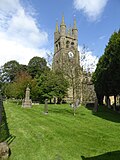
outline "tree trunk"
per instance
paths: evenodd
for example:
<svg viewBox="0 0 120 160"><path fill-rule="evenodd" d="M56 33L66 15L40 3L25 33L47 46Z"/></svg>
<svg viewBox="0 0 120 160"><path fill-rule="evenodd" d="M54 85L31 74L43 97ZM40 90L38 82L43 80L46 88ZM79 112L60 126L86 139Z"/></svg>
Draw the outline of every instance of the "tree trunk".
<svg viewBox="0 0 120 160"><path fill-rule="evenodd" d="M108 100L108 108L111 108L111 102L109 97Z"/></svg>
<svg viewBox="0 0 120 160"><path fill-rule="evenodd" d="M74 103L75 96L74 83L74 79L72 77L72 89L73 101L73 105Z"/></svg>
<svg viewBox="0 0 120 160"><path fill-rule="evenodd" d="M98 103L99 105L103 105L103 100L104 96L102 95L97 95Z"/></svg>
<svg viewBox="0 0 120 160"><path fill-rule="evenodd" d="M113 105L114 108L112 109L116 110L116 95L114 95L114 107Z"/></svg>
<svg viewBox="0 0 120 160"><path fill-rule="evenodd" d="M60 97L58 97L57 102L57 104L61 104L62 100Z"/></svg>
<svg viewBox="0 0 120 160"><path fill-rule="evenodd" d="M105 101L107 108L109 104L108 105L109 101L108 103L109 99L109 96L105 96Z"/></svg>

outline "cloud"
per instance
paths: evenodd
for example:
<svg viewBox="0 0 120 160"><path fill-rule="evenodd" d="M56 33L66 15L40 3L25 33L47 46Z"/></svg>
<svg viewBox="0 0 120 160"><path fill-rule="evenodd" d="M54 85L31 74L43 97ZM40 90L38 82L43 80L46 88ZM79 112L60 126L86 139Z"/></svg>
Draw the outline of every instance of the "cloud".
<svg viewBox="0 0 120 160"><path fill-rule="evenodd" d="M73 3L74 3L74 7L76 10L80 10L84 12L84 14L90 19L88 20L95 21L101 16L101 15L108 1L109 0L74 0Z"/></svg>
<svg viewBox="0 0 120 160"><path fill-rule="evenodd" d="M98 62L98 57L97 57L94 55L93 54L92 50L91 52L89 48L85 48L84 46L79 46L78 49L80 52L80 64L83 68L83 69L87 71L94 72L96 68L96 66Z"/></svg>
<svg viewBox="0 0 120 160"><path fill-rule="evenodd" d="M104 36L100 36L99 39L100 40L104 39L105 38L107 37L103 35Z"/></svg>
<svg viewBox="0 0 120 160"><path fill-rule="evenodd" d="M46 54L47 53L51 52L50 51L46 49L42 48L41 49L37 48L27 47L16 41L11 41L13 40L6 39L6 37L2 37L4 38L0 39L0 65L2 65L7 62L11 60L16 60L21 64L28 64L29 60L35 56L37 56L44 57Z"/></svg>
<svg viewBox="0 0 120 160"><path fill-rule="evenodd" d="M24 64L28 63L29 59L33 57L34 56L45 56L46 52L50 52L44 48L48 42L48 36L47 32L46 32L40 28L39 29L36 19L31 15L34 15L34 13L29 13L27 9L21 5L20 0L0 0L0 58L0 66L4 64L6 61L13 60L19 60L17 61Z"/></svg>

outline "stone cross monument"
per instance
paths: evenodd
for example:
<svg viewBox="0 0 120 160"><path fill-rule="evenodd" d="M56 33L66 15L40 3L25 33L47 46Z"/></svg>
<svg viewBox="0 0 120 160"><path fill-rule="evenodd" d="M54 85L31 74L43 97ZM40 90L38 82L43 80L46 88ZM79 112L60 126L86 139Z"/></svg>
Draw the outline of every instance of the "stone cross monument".
<svg viewBox="0 0 120 160"><path fill-rule="evenodd" d="M25 95L25 99L23 101L22 106L25 108L31 108L32 106L32 102L30 98L30 90L29 86L27 86Z"/></svg>

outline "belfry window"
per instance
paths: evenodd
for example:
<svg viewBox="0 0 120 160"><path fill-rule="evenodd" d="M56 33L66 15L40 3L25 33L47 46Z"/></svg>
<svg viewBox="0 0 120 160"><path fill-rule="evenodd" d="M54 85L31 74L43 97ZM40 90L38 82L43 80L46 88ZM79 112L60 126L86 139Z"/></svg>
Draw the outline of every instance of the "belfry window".
<svg viewBox="0 0 120 160"><path fill-rule="evenodd" d="M69 47L70 42L68 40L66 43L66 48L70 48Z"/></svg>
<svg viewBox="0 0 120 160"><path fill-rule="evenodd" d="M74 42L71 42L71 47L74 48Z"/></svg>
<svg viewBox="0 0 120 160"><path fill-rule="evenodd" d="M58 44L60 50L60 41Z"/></svg>
<svg viewBox="0 0 120 160"><path fill-rule="evenodd" d="M56 44L56 50L58 50L58 44Z"/></svg>

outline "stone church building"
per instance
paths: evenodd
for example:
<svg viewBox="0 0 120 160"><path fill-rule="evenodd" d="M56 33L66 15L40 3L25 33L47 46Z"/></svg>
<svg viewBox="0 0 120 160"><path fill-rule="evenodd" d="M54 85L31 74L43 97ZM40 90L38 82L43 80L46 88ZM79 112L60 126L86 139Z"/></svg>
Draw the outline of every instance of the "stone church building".
<svg viewBox="0 0 120 160"><path fill-rule="evenodd" d="M81 103L89 103L94 101L95 97L94 87L91 81L91 74L84 71L83 72L83 68L80 65L80 55L78 49L78 31L76 23L76 21L74 18L74 23L72 29L71 27L67 28L64 20L64 16L62 16L62 20L59 28L58 22L56 22L56 26L54 34L54 52L52 68L54 71L57 70L61 70L66 78L67 78L70 84L70 86L67 97L66 98L67 101L74 101L77 99L79 99Z"/></svg>

